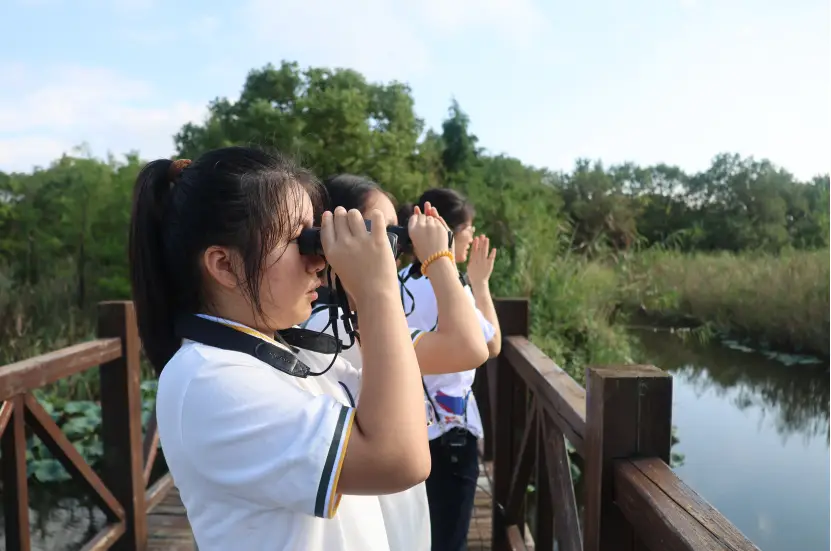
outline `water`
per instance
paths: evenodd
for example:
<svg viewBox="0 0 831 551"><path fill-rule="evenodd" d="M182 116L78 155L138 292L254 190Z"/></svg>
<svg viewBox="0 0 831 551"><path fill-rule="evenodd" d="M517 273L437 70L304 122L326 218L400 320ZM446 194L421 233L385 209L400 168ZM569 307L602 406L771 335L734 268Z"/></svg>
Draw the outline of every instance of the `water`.
<svg viewBox="0 0 831 551"><path fill-rule="evenodd" d="M778 361L733 344L733 348L717 343L702 345L689 340L685 343L670 333L640 331L635 334L641 340L641 359L673 373L673 419L679 442L672 450L684 454L683 464L675 468L677 474L732 522L763 551L816 551L829 549L829 371L828 364L793 364L794 356L781 356Z"/></svg>

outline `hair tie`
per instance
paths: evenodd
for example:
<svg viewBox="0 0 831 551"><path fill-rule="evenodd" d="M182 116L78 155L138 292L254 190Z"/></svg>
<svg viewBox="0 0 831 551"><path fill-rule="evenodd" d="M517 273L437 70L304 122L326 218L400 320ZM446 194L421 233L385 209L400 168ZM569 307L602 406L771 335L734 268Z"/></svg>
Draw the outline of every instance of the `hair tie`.
<svg viewBox="0 0 831 551"><path fill-rule="evenodd" d="M170 182L173 183L177 180L181 173L183 169L190 165L192 161L188 159L180 159L173 161L169 169L168 176Z"/></svg>

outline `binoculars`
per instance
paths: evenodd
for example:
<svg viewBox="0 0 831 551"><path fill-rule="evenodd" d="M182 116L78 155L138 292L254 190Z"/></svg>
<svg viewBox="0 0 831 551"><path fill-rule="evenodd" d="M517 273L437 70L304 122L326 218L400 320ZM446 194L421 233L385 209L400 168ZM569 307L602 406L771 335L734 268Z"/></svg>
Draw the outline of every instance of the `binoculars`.
<svg viewBox="0 0 831 551"><path fill-rule="evenodd" d="M321 242L319 227L303 229L297 239L300 254L309 255L325 256ZM386 230L389 241L394 254L413 254L413 245L408 233L408 228L403 226L387 226ZM448 246L452 248L453 238L453 233L448 230ZM371 220L365 220L365 224L368 232L371 231Z"/></svg>

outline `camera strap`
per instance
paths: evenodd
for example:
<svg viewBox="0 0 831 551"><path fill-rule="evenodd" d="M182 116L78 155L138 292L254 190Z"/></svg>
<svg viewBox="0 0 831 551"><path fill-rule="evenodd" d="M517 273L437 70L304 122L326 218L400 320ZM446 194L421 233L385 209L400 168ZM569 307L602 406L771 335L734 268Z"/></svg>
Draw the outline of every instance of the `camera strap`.
<svg viewBox="0 0 831 551"><path fill-rule="evenodd" d="M305 378L311 374L311 369L288 350L282 347L275 341L267 336L246 327L239 327L221 322L211 320L192 314L188 314L177 317L174 324L175 336L226 350L236 351L247 354L288 375L300 378Z"/></svg>
<svg viewBox="0 0 831 551"><path fill-rule="evenodd" d="M318 298L314 303L313 314L325 307L329 313L329 323L320 331L314 331L301 326L278 331L278 335L289 345L295 348L334 356L327 368L320 372L310 372L308 376L319 376L324 374L332 368L338 355L344 350L351 348L359 339L357 331L357 315L350 311L347 297L339 278L335 277L333 286L331 268L327 266L327 279L328 287L321 287L318 291ZM339 336L338 313L342 323L350 339L349 345L344 346ZM331 325L333 336L324 332Z"/></svg>

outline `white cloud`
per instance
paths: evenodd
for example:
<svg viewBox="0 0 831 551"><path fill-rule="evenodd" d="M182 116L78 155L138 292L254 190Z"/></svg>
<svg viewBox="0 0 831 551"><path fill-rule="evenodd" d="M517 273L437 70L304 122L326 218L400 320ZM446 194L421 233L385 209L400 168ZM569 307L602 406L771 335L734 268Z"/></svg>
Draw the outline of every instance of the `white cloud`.
<svg viewBox="0 0 831 551"><path fill-rule="evenodd" d="M162 101L157 90L148 83L105 69L76 66L59 67L52 70L33 69L18 64L0 68L7 84L0 92L0 170L28 170L35 164L44 165L83 142L88 143L93 153L102 156L109 152L120 154L136 149L146 158L169 156L173 151L172 135L186 122L203 118L206 107L185 102Z"/></svg>

